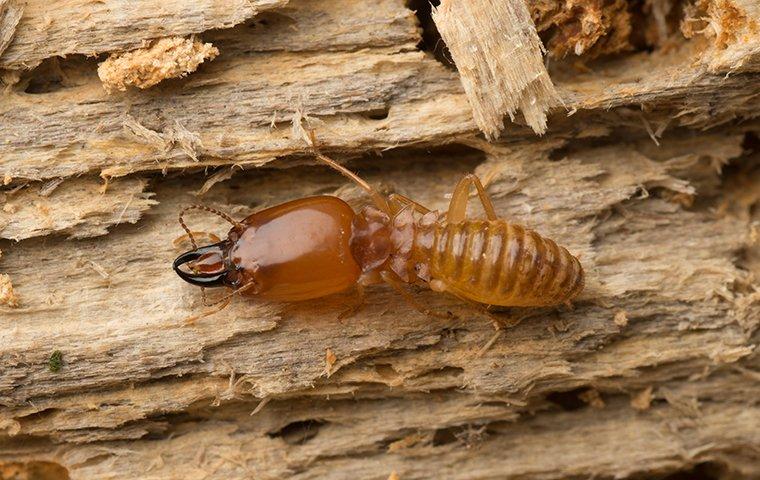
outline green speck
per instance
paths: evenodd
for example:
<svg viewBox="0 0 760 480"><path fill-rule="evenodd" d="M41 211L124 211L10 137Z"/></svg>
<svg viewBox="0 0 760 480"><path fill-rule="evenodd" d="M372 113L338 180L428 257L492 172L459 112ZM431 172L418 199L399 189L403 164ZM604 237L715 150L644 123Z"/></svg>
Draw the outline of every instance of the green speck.
<svg viewBox="0 0 760 480"><path fill-rule="evenodd" d="M60 350L56 350L51 354L48 362L49 370L54 373L59 371L61 369L63 362L63 355Z"/></svg>

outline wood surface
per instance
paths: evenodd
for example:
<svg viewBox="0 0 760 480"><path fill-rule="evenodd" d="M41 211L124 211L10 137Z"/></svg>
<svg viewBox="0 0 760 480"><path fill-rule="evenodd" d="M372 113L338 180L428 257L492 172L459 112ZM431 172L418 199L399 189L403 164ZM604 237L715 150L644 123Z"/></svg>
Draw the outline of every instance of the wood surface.
<svg viewBox="0 0 760 480"><path fill-rule="evenodd" d="M760 42L757 5L749 0L703 0L694 4L649 1L646 8L607 2L527 2L560 103L547 112L547 132L539 138L519 115L491 142L479 131L467 91L442 40L438 40L426 2L331 0L244 2L142 2L139 19L111 14L120 2L63 2L87 19L77 23L38 2L5 1L0 12L0 179L0 478L90 479L141 478L371 479L760 478L760 120ZM455 298L415 287L414 298L449 318L422 315L388 287L369 287L364 304L351 316L342 315L357 299L354 291L308 302L281 304L235 298L228 308L205 317L199 290L175 277L170 261L188 247L176 218L182 206L200 202L241 218L259 209L308 195L336 194L358 209L369 202L361 190L315 160L303 135L313 130L320 149L357 171L383 193L399 192L443 212L455 183L467 172L481 176L499 214L555 240L582 260L588 285L574 305L537 309L499 309L492 314L513 326L496 333L487 314ZM98 62L164 36L184 36L213 44L220 54L183 78L167 78L151 88L107 92L97 74ZM228 226L212 215L194 212L187 216L192 230L224 236ZM587 29L573 30L573 18L585 19ZM469 215L481 215L474 197Z"/></svg>

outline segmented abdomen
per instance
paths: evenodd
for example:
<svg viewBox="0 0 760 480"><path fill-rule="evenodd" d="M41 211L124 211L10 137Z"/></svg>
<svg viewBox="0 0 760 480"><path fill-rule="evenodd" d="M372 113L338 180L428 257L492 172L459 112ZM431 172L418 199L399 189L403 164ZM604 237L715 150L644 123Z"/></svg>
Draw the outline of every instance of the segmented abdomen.
<svg viewBox="0 0 760 480"><path fill-rule="evenodd" d="M415 262L426 264L432 280L441 280L449 291L481 303L506 306L545 306L558 304L572 299L580 293L584 285L584 273L580 262L564 248L528 229L502 221L473 220L454 224L435 224L426 229L418 227L415 237L413 257Z"/></svg>

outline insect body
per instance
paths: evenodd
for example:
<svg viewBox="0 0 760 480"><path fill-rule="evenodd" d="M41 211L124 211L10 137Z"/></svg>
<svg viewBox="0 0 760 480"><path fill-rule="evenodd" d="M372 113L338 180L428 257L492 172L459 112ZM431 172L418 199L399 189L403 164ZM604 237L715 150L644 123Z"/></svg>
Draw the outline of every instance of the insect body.
<svg viewBox="0 0 760 480"><path fill-rule="evenodd" d="M448 212L440 215L401 195L382 196L360 178L327 157L317 153L318 158L354 181L369 193L375 204L357 213L338 197L322 196L299 199L255 213L239 222L220 212L202 207L220 215L233 225L226 239L218 243L194 249L179 256L173 265L180 278L202 287L227 286L242 294L280 301L308 300L343 291L358 283L362 285L385 282L406 295L403 284L427 284L430 288L479 303L506 306L549 306L571 301L584 287L584 273L580 262L564 248L532 231L498 218L491 202L478 178L472 174L464 177L455 188ZM469 193L474 185L488 217L484 220L466 219L466 210ZM193 239L180 214L180 223Z"/></svg>

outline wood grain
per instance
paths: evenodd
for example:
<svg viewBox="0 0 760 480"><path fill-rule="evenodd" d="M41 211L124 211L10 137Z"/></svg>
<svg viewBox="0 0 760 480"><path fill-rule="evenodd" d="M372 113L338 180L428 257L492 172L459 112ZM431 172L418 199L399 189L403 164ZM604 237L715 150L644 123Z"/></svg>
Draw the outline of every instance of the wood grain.
<svg viewBox="0 0 760 480"><path fill-rule="evenodd" d="M246 470L298 478L332 471L336 479L360 474L379 478L395 467L411 478L426 477L388 446L422 428L424 437L409 447L433 459L447 451L455 456L451 466L436 466L464 479L471 456L458 448L483 425L492 425L476 457L492 458L489 448L502 449L522 427L502 427L504 420L521 419L518 425L549 424L572 415L557 413L545 397L552 392L594 387L611 403L597 427L605 430L621 424L647 429L663 409L676 421L691 400L744 377L732 367L753 368L759 301L735 288L747 274L735 264L735 252L748 245L748 221L714 215L708 206L687 210L671 194L694 195L704 183L706 194L716 195L713 164L741 154L740 137L704 140L705 150L693 150L698 143L687 135L668 144L666 158L647 158L648 141L583 149L553 160L548 157L561 143L496 146L490 153L391 155L385 161L400 168L367 176L438 209L446 207L445 195L463 172L473 169L488 180L499 212L569 246L585 262L590 285L573 310L509 311L506 317L529 314L518 326L503 334L482 356L479 352L493 334L489 320L456 300L428 292L417 293L429 305L454 312L459 318L449 321L421 316L384 288L371 289L366 305L352 318L339 322L338 317L351 295L328 298L319 305L283 305L237 300L226 310L189 326L183 320L203 311L197 291L176 278L169 267L177 235L176 212L199 186L196 180L182 178L155 186L159 203L138 226L122 226L103 239L54 244L31 239L7 251L2 265L15 281L21 308L3 310L3 423L14 438L48 437L66 445L55 457L42 455L34 442L5 453L55 459L78 477L97 478L111 472L127 477L150 463L157 477L173 472L243 475ZM310 193L334 191L356 205L366 201L358 190L324 169L297 169L238 175L210 190L206 202L241 217L254 209ZM739 417L707 399L697 415L705 420L690 444L692 462L723 457L721 451L753 442L756 431L738 426L756 420L758 412L744 407ZM579 471L643 473L679 464L680 436L658 440L672 455L659 463L577 463ZM633 395L650 386L668 403L638 418L620 392ZM274 434L291 422L315 422L319 440L301 442ZM443 420L431 423L417 409L431 401L416 398L433 390L444 395L426 415ZM222 232L225 227L209 217L191 217L191 229ZM341 404L367 417L367 429L356 416L349 427L323 426L342 423ZM706 371L713 372L698 384L687 383L673 394L674 380ZM48 357L55 348L63 352L64 368L55 374L47 369ZM491 469L532 469L515 458L495 462ZM558 435L577 435L584 421L572 424L557 423ZM212 458L233 457L241 444L259 446L231 463ZM121 441L152 436L144 451L140 440L122 453ZM198 412L189 425L167 413L184 411ZM248 415L263 398L272 402L255 415L250 432ZM325 355L328 347L337 359L326 376ZM341 399L322 407L303 397ZM381 429L371 422L376 418L396 418ZM25 267L27 257L41 260L34 272ZM729 440L718 436L722 427L738 432ZM555 177L551 190L544 187L548 171ZM689 237L687 251L672 241ZM626 312L626 325L614 322L620 311ZM442 445L436 435L455 435ZM714 154L706 146L726 144ZM547 416L529 413L548 408ZM423 166L435 157L435 168ZM349 460L363 450L362 460Z"/></svg>
<svg viewBox="0 0 760 480"><path fill-rule="evenodd" d="M71 238L83 238L107 234L110 225L124 223L136 223L143 212L158 202L151 199L151 194L145 191L147 184L146 179L134 178L121 179L107 185L102 180L94 178L81 178L66 180L55 180L39 185L29 186L18 191L3 194L2 211L0 211L0 238L18 240L55 233L63 234Z"/></svg>
<svg viewBox="0 0 760 480"><path fill-rule="evenodd" d="M211 29L228 28L252 18L261 11L283 6L288 0L258 0L188 1L176 0L157 2L150 0L125 1L117 0L90 2L67 0L56 2L54 9L48 8L49 4L41 0L25 0L21 3L25 13L18 24L14 39L0 58L0 68L13 69L36 67L43 59L56 56L63 57L73 54L94 55L98 53L133 49L142 45L146 41L168 36L183 36Z"/></svg>
<svg viewBox="0 0 760 480"><path fill-rule="evenodd" d="M480 135L457 71L432 27L427 2L324 0L249 3L219 2L199 21L195 3L165 18L146 0L144 20L102 15L114 2L62 2L60 11L29 0L7 55L21 37L35 69L0 72L0 365L0 478L379 479L455 479L674 478L753 479L758 477L760 345L760 165L757 42L752 1L704 0L689 7L671 2L629 2L621 16L603 17L620 5L547 0L529 3L540 36L553 52L546 66L564 106L547 113L547 134L539 138L517 117L493 143ZM362 191L314 160L302 133L313 129L323 151L350 166L385 193L396 191L443 212L460 176L473 171L483 179L500 215L557 241L579 257L587 273L587 287L572 307L494 310L493 314L515 326L495 333L488 315L452 297L414 288L414 298L450 319L423 316L388 287L367 288L365 303L351 317L340 317L357 300L354 291L306 303L281 304L236 298L228 308L205 317L198 289L181 281L170 268L173 258L187 247L176 217L184 205L201 202L241 218L258 209L308 195L335 194L357 209L368 202ZM92 45L96 30L103 53L140 44L158 25L172 35L196 34L219 49L219 56L184 78L107 96L88 52L57 59L56 49ZM192 230L224 236L228 226L196 211L187 218ZM58 15L71 6L98 13L90 20ZM32 36L29 26L44 25L48 14L52 23ZM580 20L591 22L586 30L573 30ZM469 215L482 214L474 201Z"/></svg>
<svg viewBox="0 0 760 480"><path fill-rule="evenodd" d="M476 122L487 138L497 138L504 127L504 115L514 118L518 109L528 125L538 134L546 133L546 112L559 104L559 97L543 62L543 48L527 5L521 0L503 2L490 0L477 0L469 2L443 1L433 10L432 17L456 64Z"/></svg>

